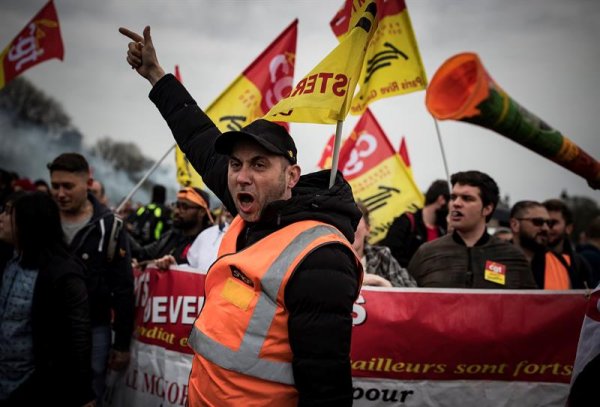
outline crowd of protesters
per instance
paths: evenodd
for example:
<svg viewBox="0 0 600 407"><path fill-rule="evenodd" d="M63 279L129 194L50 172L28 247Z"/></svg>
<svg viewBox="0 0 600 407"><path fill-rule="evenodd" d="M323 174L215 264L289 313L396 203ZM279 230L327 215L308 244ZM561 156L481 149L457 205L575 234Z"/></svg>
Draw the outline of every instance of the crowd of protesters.
<svg viewBox="0 0 600 407"><path fill-rule="evenodd" d="M108 208L103 183L91 178L86 158L76 153L64 153L48 164L50 184L41 179L33 182L5 170L0 170L0 405L18 405L51 400L61 405L101 405L107 370L123 370L128 366L134 316L133 267L142 267L152 262L164 270L177 263L207 269L216 259L219 244L232 218L224 206L212 211L209 194L198 188L181 188L173 205L166 205L166 189L161 185L154 186L152 202L118 215ZM499 188L490 176L477 170L453 174L450 184L442 180L435 181L425 193L425 206L415 212L398 213L385 238L377 244L368 244L370 215L366 206L357 200L362 217L355 231L353 247L365 270L363 285L390 287L514 288L563 290L595 287L600 280L600 216L589 223L582 242L576 249L570 238L574 221L572 212L565 202L554 198L544 202L520 201L511 207L509 223L491 235L487 226L499 201Z"/></svg>

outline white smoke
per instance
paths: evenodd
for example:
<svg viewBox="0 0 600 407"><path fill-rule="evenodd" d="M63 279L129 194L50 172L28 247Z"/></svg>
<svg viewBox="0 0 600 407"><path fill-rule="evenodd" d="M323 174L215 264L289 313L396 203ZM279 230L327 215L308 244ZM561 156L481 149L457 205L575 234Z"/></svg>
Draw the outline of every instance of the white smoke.
<svg viewBox="0 0 600 407"><path fill-rule="evenodd" d="M0 168L18 173L20 177L26 177L32 180L42 179L49 183L49 173L46 165L59 155L66 152L77 152L85 156L93 170L94 177L103 183L111 205L117 206L125 196L129 194L140 179L144 176L144 172L136 174L129 174L122 170L116 170L113 165L101 158L92 154L82 141L82 135L75 130L61 129L48 129L16 119L7 111L0 110ZM134 203L149 203L151 186L157 183L164 185L167 189L167 200L171 201L175 199L177 184L175 176L175 170L170 162L163 162L150 177L148 182L133 195L132 199Z"/></svg>

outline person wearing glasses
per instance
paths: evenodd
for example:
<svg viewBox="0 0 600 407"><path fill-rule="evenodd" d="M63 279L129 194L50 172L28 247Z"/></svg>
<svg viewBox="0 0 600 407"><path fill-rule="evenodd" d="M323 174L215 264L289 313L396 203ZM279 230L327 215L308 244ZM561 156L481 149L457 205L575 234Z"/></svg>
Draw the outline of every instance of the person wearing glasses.
<svg viewBox="0 0 600 407"><path fill-rule="evenodd" d="M132 246L132 256L138 263L154 261L159 268L166 269L172 264L187 264L187 253L199 233L214 223L209 206L209 196L205 191L194 187L187 187L177 192L177 200L174 205L173 212L173 226L169 231L162 235L158 241L144 246L137 245L134 241L130 242Z"/></svg>
<svg viewBox="0 0 600 407"><path fill-rule="evenodd" d="M572 234L574 217L572 212L565 202L559 199L549 199L542 203L547 210L550 218L548 237L548 248L563 264L568 272L572 285L583 286L587 288L595 288L595 284L591 267L587 261L575 251L575 248L569 236Z"/></svg>
<svg viewBox="0 0 600 407"><path fill-rule="evenodd" d="M511 210L511 216L510 223L514 238L514 243L521 248L529 262L538 288L542 289L557 290L578 289L587 287L587 270L580 271L571 265L572 259L549 249L550 241L550 230L556 227L557 219L550 217L548 209L544 204L534 201L518 201Z"/></svg>
<svg viewBox="0 0 600 407"><path fill-rule="evenodd" d="M525 200L515 203L511 209L510 216L510 227L513 234L513 243L522 250L530 265L538 252L543 256L546 251L548 243L548 232L550 219L547 211L541 203L530 200Z"/></svg>
<svg viewBox="0 0 600 407"><path fill-rule="evenodd" d="M555 212L551 217L546 205L535 201L520 201L515 204L511 210L511 218L510 222L514 237L514 243L522 249L530 264L538 288L556 290L578 289L588 287L589 272L584 265L580 267L572 264L573 258L551 250L551 235L556 242L557 232L553 229L558 229L558 217ZM551 209L556 207L550 203ZM576 259L578 266L580 259Z"/></svg>
<svg viewBox="0 0 600 407"><path fill-rule="evenodd" d="M451 178L452 189L449 206L449 226L453 229L452 233L422 245L417 251L409 264L408 269L421 287L508 289L537 288L528 264L523 254L513 245L488 234L486 226L493 214L499 199L499 189L494 180L487 174L477 171L466 171L453 174Z"/></svg>

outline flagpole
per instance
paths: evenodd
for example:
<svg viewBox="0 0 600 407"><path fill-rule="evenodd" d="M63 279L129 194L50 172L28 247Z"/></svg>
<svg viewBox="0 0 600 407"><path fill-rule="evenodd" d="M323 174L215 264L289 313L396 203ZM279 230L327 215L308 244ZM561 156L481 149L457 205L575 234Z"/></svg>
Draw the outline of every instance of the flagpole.
<svg viewBox="0 0 600 407"><path fill-rule="evenodd" d="M334 143L332 163L330 176L329 189L334 185L336 176L339 159L339 155L341 144L341 137L343 122L342 120L338 120L336 126L336 131Z"/></svg>
<svg viewBox="0 0 600 407"><path fill-rule="evenodd" d="M447 183L448 181L449 190L451 191L452 189L448 167L444 148L438 123L438 121L432 116L435 125L438 141L440 148L444 166L446 177Z"/></svg>
<svg viewBox="0 0 600 407"><path fill-rule="evenodd" d="M122 201L115 210L116 213L119 213L125 205L126 203L149 177L158 167L167 156L167 155L173 151L177 144L175 143L167 150L161 158L154 163L154 164L146 173L142 178Z"/></svg>

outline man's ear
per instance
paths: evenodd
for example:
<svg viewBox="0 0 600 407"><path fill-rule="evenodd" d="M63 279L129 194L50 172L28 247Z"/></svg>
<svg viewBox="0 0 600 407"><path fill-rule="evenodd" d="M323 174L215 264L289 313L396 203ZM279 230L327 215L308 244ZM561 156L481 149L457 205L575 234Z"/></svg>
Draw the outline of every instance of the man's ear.
<svg viewBox="0 0 600 407"><path fill-rule="evenodd" d="M301 173L301 169L299 165L295 164L293 165L288 166L287 171L287 186L290 190L291 189L298 183Z"/></svg>
<svg viewBox="0 0 600 407"><path fill-rule="evenodd" d="M572 234L573 230L573 224L569 224L571 225L566 225L565 229L565 233L570 236Z"/></svg>
<svg viewBox="0 0 600 407"><path fill-rule="evenodd" d="M520 229L520 223L517 219L513 218L510 218L509 222L511 231L515 234L519 233Z"/></svg>
<svg viewBox="0 0 600 407"><path fill-rule="evenodd" d="M486 217L492 213L494 209L494 208L493 204L489 204L485 206L484 206L482 210L482 214Z"/></svg>
<svg viewBox="0 0 600 407"><path fill-rule="evenodd" d="M94 179L90 176L89 178L88 176L87 183L87 188L90 189L92 187Z"/></svg>

